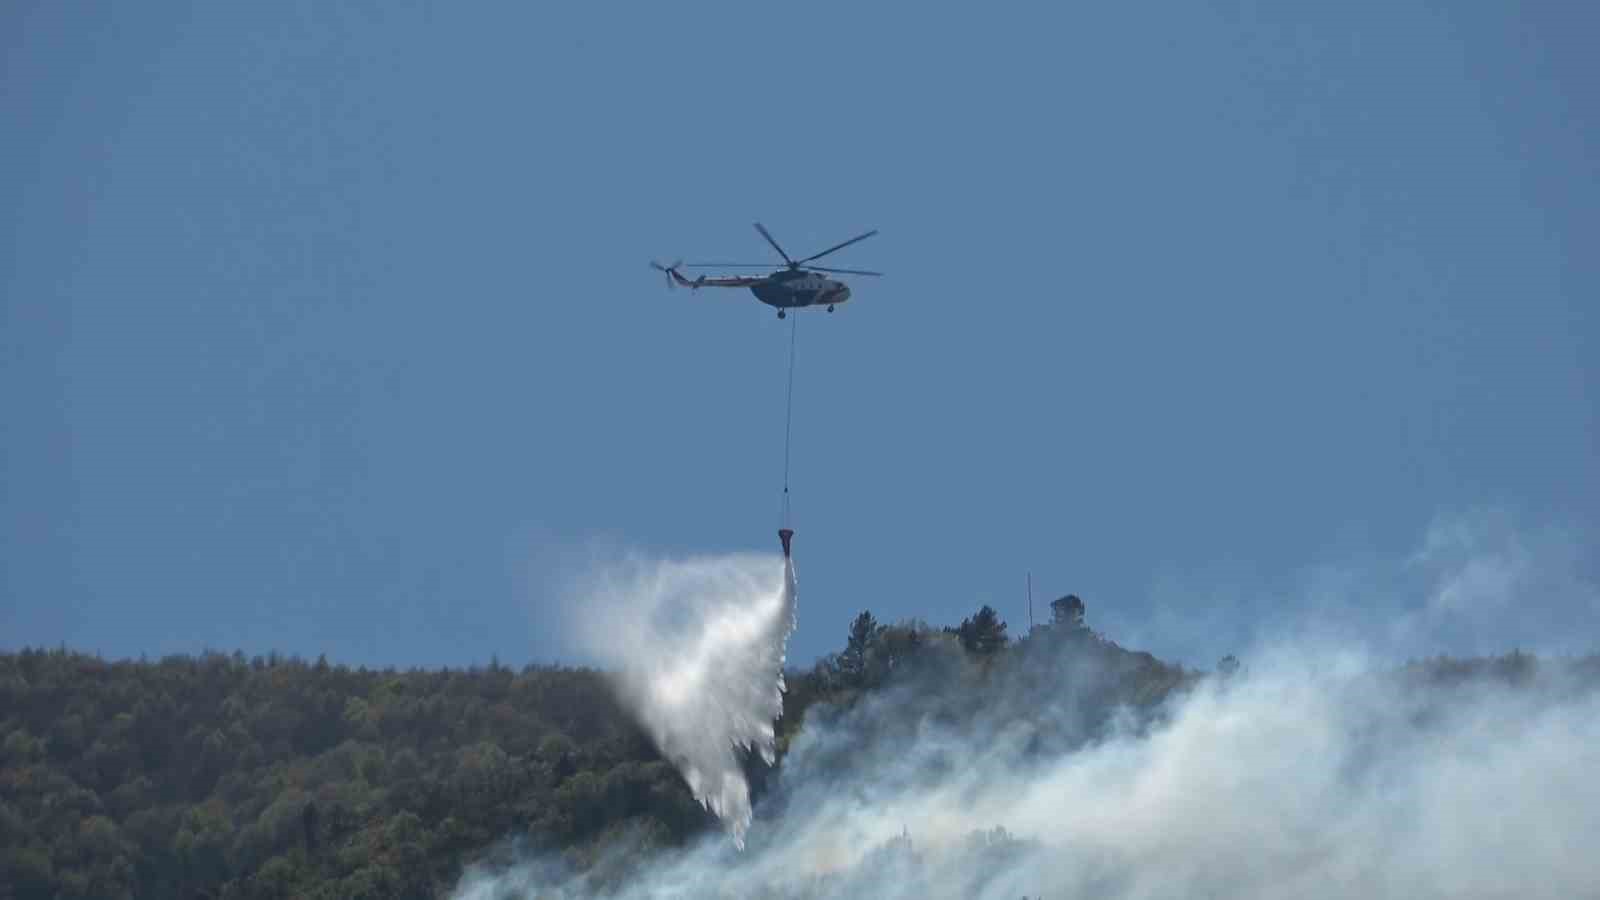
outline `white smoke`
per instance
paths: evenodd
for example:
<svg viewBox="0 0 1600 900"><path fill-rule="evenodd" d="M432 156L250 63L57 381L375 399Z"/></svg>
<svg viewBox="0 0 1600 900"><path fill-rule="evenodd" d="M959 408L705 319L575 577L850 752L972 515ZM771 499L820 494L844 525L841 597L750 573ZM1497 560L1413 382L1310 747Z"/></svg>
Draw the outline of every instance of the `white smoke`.
<svg viewBox="0 0 1600 900"><path fill-rule="evenodd" d="M1204 681L1173 707L1169 721L1153 730L1124 727L1077 750L1038 761L1019 751L1028 725L1016 708L997 710L985 726L960 736L926 727L914 746L892 741L853 753L848 766L830 771L812 759L834 741L853 741L910 699L900 690L889 690L829 724L807 725L785 759L783 815L761 820L743 857L731 858L711 843L655 860L616 892L593 892L581 877L530 878L531 867L494 876L469 873L459 897L816 897L935 898L1103 897L1600 897L1600 868L1587 848L1600 823L1600 694L1552 674L1527 686L1411 687L1360 659L1300 646L1252 662L1249 673L1230 682ZM918 762L936 753L951 763L932 776Z"/></svg>
<svg viewBox="0 0 1600 900"><path fill-rule="evenodd" d="M793 591L776 582L773 558L737 558L639 566L606 576L598 631L644 719L707 803L721 803L749 847L734 854L720 836L646 858L617 841L603 855L630 876L604 889L554 856L530 859L508 871L469 870L457 889L459 898L867 897L915 900L943 898L1364 897L1600 897L1600 866L1588 846L1600 823L1600 659L1545 658L1526 675L1440 686L1401 676L1389 633L1378 626L1367 643L1317 617L1250 646L1240 676L1197 678L1162 706L1095 719L1103 698L1140 695L1137 657L1087 642L1040 643L1008 665L983 665L933 635L924 650L936 666L898 665L885 682L844 707L811 706L751 827L747 793L730 748L742 739L769 755L779 698L774 667L793 619ZM1516 577L1486 577L1481 545L1443 535L1421 560L1443 572L1428 608L1435 625L1456 623L1462 616L1538 605L1533 587L1571 583L1592 597L1594 585L1530 540L1489 558ZM667 638L656 620L663 609L689 608L679 636ZM1502 616L1464 628L1490 639ZM737 671L756 672L746 690L727 682Z"/></svg>
<svg viewBox="0 0 1600 900"><path fill-rule="evenodd" d="M620 699L687 781L693 795L722 821L741 850L752 815L748 782L740 765L740 751L758 753L770 766L775 760L775 724L782 712L787 639L795 626L796 585L792 561L771 555L747 554L664 561L633 559L593 574L579 590L585 609L582 636L590 651L613 673Z"/></svg>

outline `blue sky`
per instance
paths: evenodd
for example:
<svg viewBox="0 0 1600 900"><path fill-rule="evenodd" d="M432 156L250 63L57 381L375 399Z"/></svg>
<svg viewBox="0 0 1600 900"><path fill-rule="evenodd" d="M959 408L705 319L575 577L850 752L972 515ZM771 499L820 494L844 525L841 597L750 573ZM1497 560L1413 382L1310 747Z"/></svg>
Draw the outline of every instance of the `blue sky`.
<svg viewBox="0 0 1600 900"><path fill-rule="evenodd" d="M406 666L570 658L548 591L558 561L596 542L662 556L775 548L788 328L745 292L666 292L649 258L768 259L751 221L763 221L792 253L815 251L871 227L882 233L829 261L879 270L836 315L799 318L792 479L802 597L794 660L839 648L854 611L951 623L989 601L1021 627L1028 570L1040 602L1072 590L1113 638L1205 667L1268 620L1308 609L1359 630L1491 596L1538 608L1514 635L1476 618L1414 636L1406 649L1443 652L1569 638L1593 624L1600 499L1596 439L1600 75L1588 44L1600 14L1589 4L773 5L277 3L256 6L156 3L83 10L47 3L9 4L0 20L0 645L65 645L119 656L234 648Z"/></svg>

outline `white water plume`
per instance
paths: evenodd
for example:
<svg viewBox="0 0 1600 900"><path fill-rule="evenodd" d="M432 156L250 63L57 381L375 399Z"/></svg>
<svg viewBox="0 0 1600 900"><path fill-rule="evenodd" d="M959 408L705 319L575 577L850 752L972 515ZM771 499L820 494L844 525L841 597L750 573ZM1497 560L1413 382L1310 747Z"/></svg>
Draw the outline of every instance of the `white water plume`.
<svg viewBox="0 0 1600 900"><path fill-rule="evenodd" d="M751 820L749 787L740 764L740 750L758 752L770 765L775 759L775 722L782 714L786 644L795 622L795 581L792 562L763 554L739 554L670 561L637 559L603 569L583 586L583 639L613 674L622 703L648 732L664 756L680 770L696 799L720 818L740 850Z"/></svg>

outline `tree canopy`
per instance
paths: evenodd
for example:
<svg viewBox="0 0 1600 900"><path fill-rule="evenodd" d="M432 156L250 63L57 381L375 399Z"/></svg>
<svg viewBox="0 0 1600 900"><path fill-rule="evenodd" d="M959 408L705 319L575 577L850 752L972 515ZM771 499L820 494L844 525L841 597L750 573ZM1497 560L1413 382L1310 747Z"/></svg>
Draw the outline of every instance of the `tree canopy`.
<svg viewBox="0 0 1600 900"><path fill-rule="evenodd" d="M1007 625L993 608L985 604L972 616L965 618L958 627L946 630L957 635L961 644L967 651L981 655L992 655L1005 647L1009 640L1006 631Z"/></svg>

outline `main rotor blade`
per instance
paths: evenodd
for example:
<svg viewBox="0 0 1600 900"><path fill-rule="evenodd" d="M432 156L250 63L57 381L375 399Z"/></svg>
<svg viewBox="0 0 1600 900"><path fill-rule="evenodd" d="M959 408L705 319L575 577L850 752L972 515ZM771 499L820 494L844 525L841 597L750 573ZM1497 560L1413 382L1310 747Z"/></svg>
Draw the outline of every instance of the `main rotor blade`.
<svg viewBox="0 0 1600 900"><path fill-rule="evenodd" d="M872 271L809 266L806 268L818 271L870 276L882 276L884 273Z"/></svg>
<svg viewBox="0 0 1600 900"><path fill-rule="evenodd" d="M767 230L758 221L753 225L760 233L777 251L787 263L793 266L794 262L777 243Z"/></svg>
<svg viewBox="0 0 1600 900"><path fill-rule="evenodd" d="M863 240L876 234L877 230L875 229L866 233L853 238L799 261L802 264L822 257L857 242Z"/></svg>
<svg viewBox="0 0 1600 900"><path fill-rule="evenodd" d="M688 264L684 267L693 268L756 268L773 269L778 267L774 264L770 263L754 264L730 263L708 263L706 264Z"/></svg>

